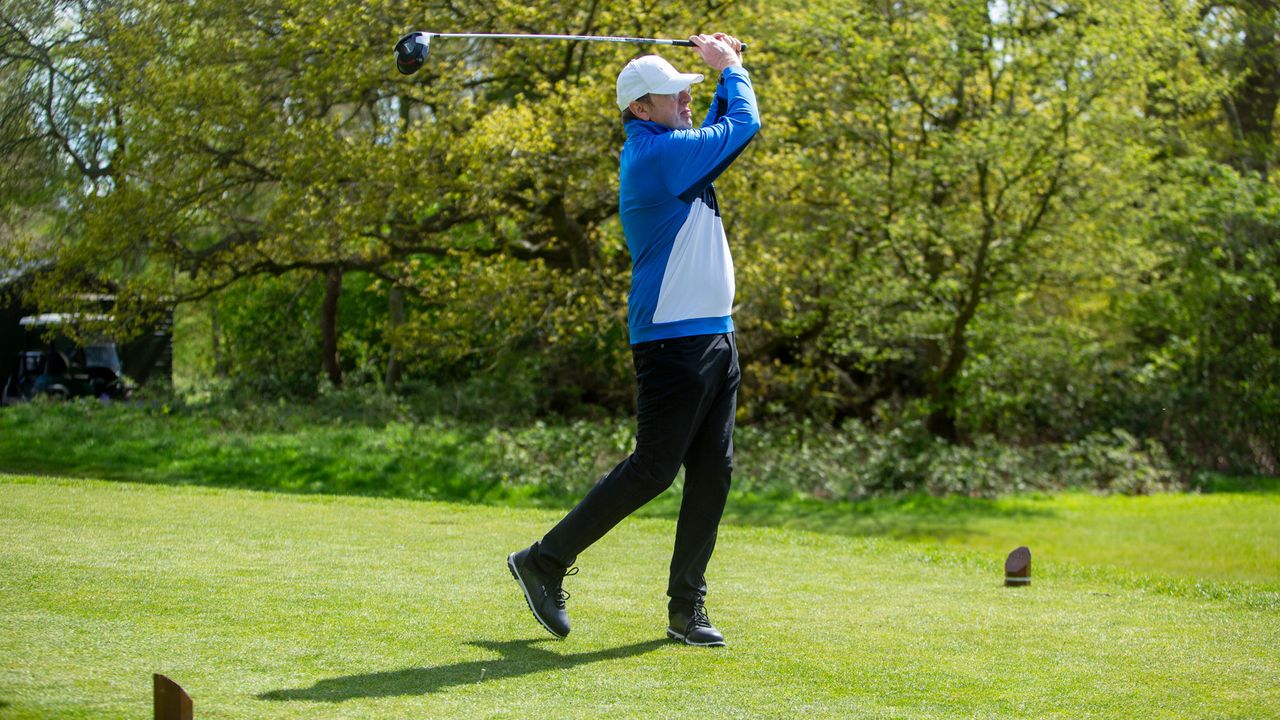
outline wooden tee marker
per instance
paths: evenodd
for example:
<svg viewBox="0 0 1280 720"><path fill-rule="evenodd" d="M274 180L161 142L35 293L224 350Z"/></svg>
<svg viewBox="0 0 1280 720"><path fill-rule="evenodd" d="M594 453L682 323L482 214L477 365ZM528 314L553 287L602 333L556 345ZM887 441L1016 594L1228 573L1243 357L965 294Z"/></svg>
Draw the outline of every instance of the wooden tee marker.
<svg viewBox="0 0 1280 720"><path fill-rule="evenodd" d="M1031 585L1031 554L1028 547L1023 546L1017 548L1010 553L1005 562L1005 586L1018 587Z"/></svg>
<svg viewBox="0 0 1280 720"><path fill-rule="evenodd" d="M162 674L153 674L154 686L154 720L193 720L193 703L189 695L176 683Z"/></svg>

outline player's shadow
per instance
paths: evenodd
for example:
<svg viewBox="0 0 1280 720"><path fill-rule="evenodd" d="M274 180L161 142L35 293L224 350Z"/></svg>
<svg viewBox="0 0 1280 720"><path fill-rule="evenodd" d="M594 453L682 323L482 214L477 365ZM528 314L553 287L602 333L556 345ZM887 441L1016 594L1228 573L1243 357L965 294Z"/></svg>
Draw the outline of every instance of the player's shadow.
<svg viewBox="0 0 1280 720"><path fill-rule="evenodd" d="M341 702L351 699L431 694L446 688L527 675L555 669L563 669L600 661L626 658L652 651L670 642L662 638L649 641L589 652L563 654L535 646L535 643L554 642L541 640L519 640L503 642L475 641L466 644L500 653L500 658L461 662L430 667L420 667L323 679L308 688L275 690L259 694L258 699L278 701L302 700L328 702Z"/></svg>

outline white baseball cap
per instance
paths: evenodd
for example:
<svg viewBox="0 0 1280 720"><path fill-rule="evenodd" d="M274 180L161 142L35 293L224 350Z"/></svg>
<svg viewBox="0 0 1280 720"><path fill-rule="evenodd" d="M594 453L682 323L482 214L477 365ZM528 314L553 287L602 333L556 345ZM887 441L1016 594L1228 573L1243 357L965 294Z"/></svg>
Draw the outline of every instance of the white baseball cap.
<svg viewBox="0 0 1280 720"><path fill-rule="evenodd" d="M657 55L650 55L637 58L629 62L618 75L616 85L617 103L620 110L626 110L631 102L649 93L666 94L678 93L693 84L702 82L704 78L703 74L679 73L669 62Z"/></svg>

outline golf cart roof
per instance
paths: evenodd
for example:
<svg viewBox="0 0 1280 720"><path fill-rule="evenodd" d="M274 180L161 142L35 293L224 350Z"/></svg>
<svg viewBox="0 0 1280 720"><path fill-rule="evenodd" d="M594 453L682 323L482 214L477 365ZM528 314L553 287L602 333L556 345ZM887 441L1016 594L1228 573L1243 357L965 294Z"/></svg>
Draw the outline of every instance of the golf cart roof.
<svg viewBox="0 0 1280 720"><path fill-rule="evenodd" d="M19 320L19 324L24 327L34 327L56 325L70 324L82 321L95 322L112 322L115 317L108 315L69 313L47 313L24 317Z"/></svg>
<svg viewBox="0 0 1280 720"><path fill-rule="evenodd" d="M0 287L19 281L31 273L51 266L53 264L51 260L38 260L34 261L19 262L15 265L0 266Z"/></svg>

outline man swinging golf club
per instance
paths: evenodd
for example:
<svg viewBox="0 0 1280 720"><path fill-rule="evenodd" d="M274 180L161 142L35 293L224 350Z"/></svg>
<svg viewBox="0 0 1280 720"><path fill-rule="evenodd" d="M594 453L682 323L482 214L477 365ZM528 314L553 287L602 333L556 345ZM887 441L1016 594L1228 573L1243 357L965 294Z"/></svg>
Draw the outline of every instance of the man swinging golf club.
<svg viewBox="0 0 1280 720"><path fill-rule="evenodd" d="M707 592L705 572L713 550L731 479L733 431L740 374L731 313L735 290L734 271L713 182L738 156L761 125L748 73L741 65L740 41L720 33L689 38L719 80L703 126L692 127L690 85L703 81L703 74L682 74L656 54L629 61L617 77L617 99L627 137L620 159L620 215L632 262L632 283L628 302L630 338L638 386L637 438L634 452L600 480L576 506L537 543L508 557L507 563L538 622L559 638L567 637L570 627L562 581L578 556L624 518L669 488L682 464L687 472L669 575L669 637L692 645L721 646L725 638L710 622L703 602Z"/></svg>

